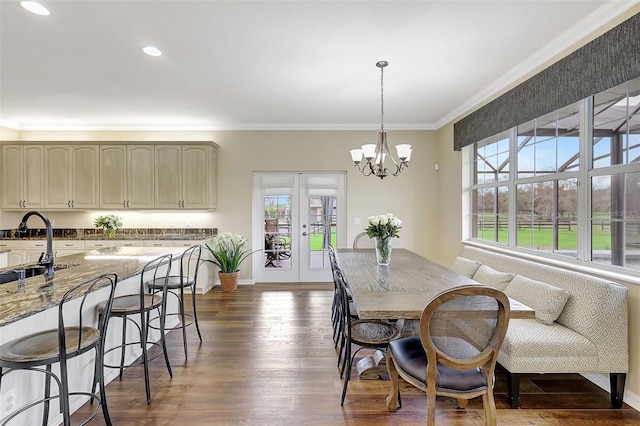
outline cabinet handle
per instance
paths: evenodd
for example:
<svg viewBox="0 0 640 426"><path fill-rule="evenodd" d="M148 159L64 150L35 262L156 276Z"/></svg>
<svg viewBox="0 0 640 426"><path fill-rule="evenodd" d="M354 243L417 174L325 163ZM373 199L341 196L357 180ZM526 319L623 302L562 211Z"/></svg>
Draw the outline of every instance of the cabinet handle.
<svg viewBox="0 0 640 426"><path fill-rule="evenodd" d="M71 202L69 199L68 204L69 209L71 206Z"/></svg>
<svg viewBox="0 0 640 426"><path fill-rule="evenodd" d="M71 207L74 208L75 207L75 203L73 199L71 202Z"/></svg>
<svg viewBox="0 0 640 426"><path fill-rule="evenodd" d="M129 200L127 200L126 203L126 207L129 208Z"/></svg>
<svg viewBox="0 0 640 426"><path fill-rule="evenodd" d="M123 208L126 207L126 201L123 201Z"/></svg>

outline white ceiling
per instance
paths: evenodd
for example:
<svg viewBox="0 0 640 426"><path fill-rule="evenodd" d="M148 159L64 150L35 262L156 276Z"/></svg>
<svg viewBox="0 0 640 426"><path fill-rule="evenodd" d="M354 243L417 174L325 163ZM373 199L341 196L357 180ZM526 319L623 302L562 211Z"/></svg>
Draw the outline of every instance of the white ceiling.
<svg viewBox="0 0 640 426"><path fill-rule="evenodd" d="M374 129L380 126L380 71L374 64L381 59L391 63L385 70L385 127L391 129L435 129L501 90L605 22L629 9L635 2L607 1L172 1L73 1L41 0L51 12L50 17L37 16L22 9L17 0L0 0L0 124L19 129ZM140 51L145 45L154 45L164 52L162 57L149 57Z"/></svg>

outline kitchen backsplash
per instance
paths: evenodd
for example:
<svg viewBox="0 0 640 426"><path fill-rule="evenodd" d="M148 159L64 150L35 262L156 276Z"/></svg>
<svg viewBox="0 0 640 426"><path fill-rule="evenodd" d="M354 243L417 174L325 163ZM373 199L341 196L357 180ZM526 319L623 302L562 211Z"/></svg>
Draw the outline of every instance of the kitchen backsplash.
<svg viewBox="0 0 640 426"><path fill-rule="evenodd" d="M113 240L177 240L204 239L217 235L217 228L172 228L122 228L117 231ZM106 239L102 230L94 228L53 228L53 239L84 240L101 240ZM47 231L43 228L29 228L24 239L44 239ZM17 229L2 229L0 232L0 239L22 239L16 236Z"/></svg>

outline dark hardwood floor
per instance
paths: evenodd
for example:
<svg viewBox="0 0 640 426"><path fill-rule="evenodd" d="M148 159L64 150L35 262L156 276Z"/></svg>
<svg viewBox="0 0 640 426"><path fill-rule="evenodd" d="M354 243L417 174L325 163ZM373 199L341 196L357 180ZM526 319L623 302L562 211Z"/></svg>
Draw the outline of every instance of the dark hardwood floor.
<svg viewBox="0 0 640 426"><path fill-rule="evenodd" d="M198 310L203 338L201 345L193 326L188 328L189 356L185 361L180 332L169 332L168 343L174 376L170 380L161 357L152 362L151 373L153 402L146 405L142 367L134 367L125 372L123 379L111 382L106 389L113 425L417 425L426 423L426 399L423 393L405 383L402 389L403 409L387 412L385 400L389 384L386 380L359 380L354 369L344 407L339 406L342 384L338 374L329 313L332 295L332 284L257 284L253 286L241 286L237 293L222 293L218 287L198 299ZM626 404L620 409L611 409L608 394L579 375L530 375L521 383L521 409L508 409L504 374L498 372L495 394L499 425L640 425L640 413ZM454 399L437 398L437 423L444 425L484 425L481 399L471 400L467 409L458 409ZM92 409L87 404L72 417L77 422ZM90 424L102 424L104 419L99 414Z"/></svg>

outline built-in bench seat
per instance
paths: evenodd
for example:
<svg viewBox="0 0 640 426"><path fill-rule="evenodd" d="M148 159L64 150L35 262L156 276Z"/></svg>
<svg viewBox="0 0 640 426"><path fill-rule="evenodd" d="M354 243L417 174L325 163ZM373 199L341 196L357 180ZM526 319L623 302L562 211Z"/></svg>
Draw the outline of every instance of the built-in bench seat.
<svg viewBox="0 0 640 426"><path fill-rule="evenodd" d="M625 380L628 369L628 320L627 287L596 277L475 247L465 246L452 265L453 269L481 283L499 288L510 297L535 309L537 319L511 319L497 362L507 371L509 396L512 409L518 407L520 375L534 373L602 373L610 375L611 403L618 408L622 406Z"/></svg>

